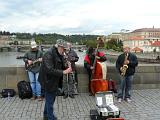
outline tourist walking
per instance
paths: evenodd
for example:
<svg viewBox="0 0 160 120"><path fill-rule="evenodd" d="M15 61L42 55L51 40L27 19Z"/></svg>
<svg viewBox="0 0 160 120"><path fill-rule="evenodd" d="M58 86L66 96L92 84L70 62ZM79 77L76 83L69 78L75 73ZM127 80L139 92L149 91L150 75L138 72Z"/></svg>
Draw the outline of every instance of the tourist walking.
<svg viewBox="0 0 160 120"><path fill-rule="evenodd" d="M65 75L71 73L72 71L71 67L68 67L66 70L64 67L64 59L63 55L65 50L66 47L67 49L67 45L65 41L61 39L59 39L56 41L56 45L50 48L44 55L42 61L42 63L40 71L39 80L41 85L44 90L45 94L45 104L44 111L43 116L44 114L44 120L57 120L57 119L54 112L54 107L53 109L54 104L57 94L59 81L62 79L63 79L63 75Z"/></svg>
<svg viewBox="0 0 160 120"><path fill-rule="evenodd" d="M120 86L118 93L118 102L122 102L120 101L125 100L128 102L131 102L131 92L133 77L135 72L135 68L138 64L138 61L136 55L130 52L130 48L128 46L124 46L123 48L123 52L122 54L118 56L118 58L116 62L116 67L120 75L121 80L119 81L121 81Z"/></svg>
<svg viewBox="0 0 160 120"><path fill-rule="evenodd" d="M35 100L36 98L40 101L42 100L41 91L41 86L38 80L39 72L42 60L43 53L39 50L38 51L37 45L35 41L31 41L31 49L25 53L23 60L24 60L26 69L29 77L30 83L32 90L32 98L30 99Z"/></svg>

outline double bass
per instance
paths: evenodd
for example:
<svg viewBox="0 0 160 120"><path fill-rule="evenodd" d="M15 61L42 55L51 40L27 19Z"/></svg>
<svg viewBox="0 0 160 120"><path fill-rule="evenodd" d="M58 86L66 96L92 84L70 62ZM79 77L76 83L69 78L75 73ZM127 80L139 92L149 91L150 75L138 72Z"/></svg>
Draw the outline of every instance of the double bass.
<svg viewBox="0 0 160 120"><path fill-rule="evenodd" d="M106 80L106 76L107 70L106 63L101 61L97 59L97 56L104 56L104 54L100 52L98 52L98 50L101 45L101 48L104 44L104 42L102 38L100 37L98 37L97 40L97 47L95 51L95 58L94 60L92 74L91 83L90 87L91 85L91 91L94 96L96 92L104 91L108 91L108 81Z"/></svg>

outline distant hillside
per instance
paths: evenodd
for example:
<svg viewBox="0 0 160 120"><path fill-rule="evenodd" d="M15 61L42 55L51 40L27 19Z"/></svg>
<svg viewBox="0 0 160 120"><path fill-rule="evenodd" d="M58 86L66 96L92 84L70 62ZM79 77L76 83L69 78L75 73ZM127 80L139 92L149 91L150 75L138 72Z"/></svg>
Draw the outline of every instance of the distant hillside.
<svg viewBox="0 0 160 120"><path fill-rule="evenodd" d="M55 43L57 39L63 39L67 41L74 42L72 43L84 44L88 41L93 40L97 40L95 39L99 36L97 35L84 35L86 34L80 35L64 35L55 33L41 34L42 33L38 34L34 33L33 35L29 33L12 33L4 31L0 31L0 35L9 35L7 36L15 35L17 39L30 39L34 38L37 42L44 44L48 44L52 43L51 44Z"/></svg>

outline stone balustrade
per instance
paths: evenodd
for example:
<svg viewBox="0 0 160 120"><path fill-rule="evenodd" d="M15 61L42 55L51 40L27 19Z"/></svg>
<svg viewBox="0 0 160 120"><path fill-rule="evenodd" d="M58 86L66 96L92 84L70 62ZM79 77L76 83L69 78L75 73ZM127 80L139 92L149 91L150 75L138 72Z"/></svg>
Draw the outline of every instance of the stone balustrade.
<svg viewBox="0 0 160 120"><path fill-rule="evenodd" d="M134 78L133 85L133 89L141 89L156 88L160 88L160 65L158 64L138 64L140 65L136 68L136 72ZM0 90L2 90L4 88L12 88L16 90L17 92L17 83L22 80L28 80L28 77L26 72L24 68L24 66L10 66L8 67L0 67ZM84 65L77 65L78 75L78 88L79 92L88 92L88 76L86 71L83 66ZM107 63L107 79L111 79L116 80L116 81L119 86L120 81L119 79L120 77L115 68L115 65L108 65Z"/></svg>

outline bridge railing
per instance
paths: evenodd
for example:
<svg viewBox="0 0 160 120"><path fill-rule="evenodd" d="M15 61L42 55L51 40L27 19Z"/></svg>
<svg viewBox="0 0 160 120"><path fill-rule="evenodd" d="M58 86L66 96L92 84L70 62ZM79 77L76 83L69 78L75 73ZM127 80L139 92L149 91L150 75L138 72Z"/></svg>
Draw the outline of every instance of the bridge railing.
<svg viewBox="0 0 160 120"><path fill-rule="evenodd" d="M26 44L28 45L9 45L5 44L7 45L0 45L0 49L2 52L4 48L7 48L9 52L11 49L17 49L18 47L18 51L23 51L29 49L30 49L30 45ZM38 45L38 47L41 47L43 49L47 49L53 46L54 45L51 44L47 45ZM73 48L75 49L79 49L85 47L85 45L74 45Z"/></svg>
<svg viewBox="0 0 160 120"><path fill-rule="evenodd" d="M160 88L160 65L158 64L141 64L137 67L136 72L134 78L133 85L133 89L141 89L156 88ZM12 88L16 90L17 92L17 83L22 80L28 80L27 72L25 70L24 66L9 66L7 67L0 67L0 90L4 88ZM78 79L78 88L79 92L88 92L88 77L87 72L81 64L79 64L77 65ZM115 65L107 65L107 79L111 79L116 80L117 85L119 85L120 81L120 77L115 68Z"/></svg>

